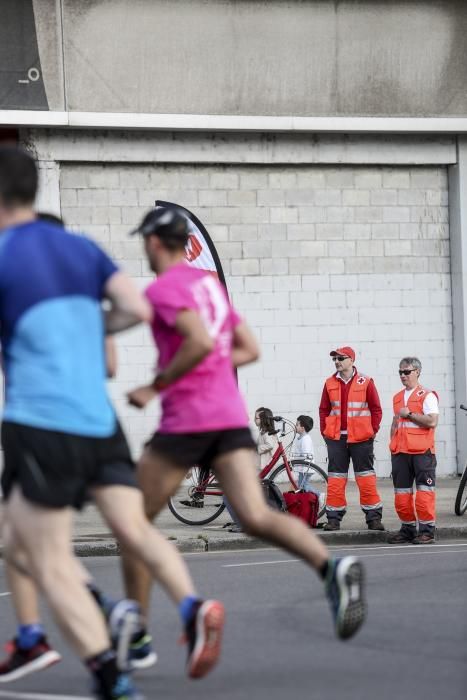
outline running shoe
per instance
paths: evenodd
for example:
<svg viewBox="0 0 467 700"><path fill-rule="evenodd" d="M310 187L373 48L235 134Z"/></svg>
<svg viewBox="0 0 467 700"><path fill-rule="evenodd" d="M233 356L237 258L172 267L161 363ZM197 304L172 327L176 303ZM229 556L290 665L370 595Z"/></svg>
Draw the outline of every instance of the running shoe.
<svg viewBox="0 0 467 700"><path fill-rule="evenodd" d="M46 668L54 664L59 662L62 658L59 653L52 649L44 635L34 646L27 650L22 649L18 646L17 639L12 640L5 645L9 655L4 661L0 663L0 682L5 683L14 681L27 675Z"/></svg>
<svg viewBox="0 0 467 700"><path fill-rule="evenodd" d="M141 615L141 610L139 604L135 601L127 599L122 599L113 605L107 612L106 618L109 632L116 655L117 663L118 668L123 671L128 670L131 665L130 658L130 648L133 636L142 628Z"/></svg>
<svg viewBox="0 0 467 700"><path fill-rule="evenodd" d="M366 615L366 607L363 590L364 584L364 572L362 564L354 557L348 556L347 557L330 560L325 582L326 593L329 600L334 619L336 634L342 640L352 637L362 625Z"/></svg>
<svg viewBox="0 0 467 700"><path fill-rule="evenodd" d="M158 658L153 646L153 642L152 637L143 631L140 636L134 635L129 647L129 668L132 670L145 669L155 664Z"/></svg>
<svg viewBox="0 0 467 700"><path fill-rule="evenodd" d="M201 678L208 674L216 664L220 656L225 613L224 606L219 601L209 600L196 602L191 620L185 627L185 637L188 644L187 672L189 677L195 679Z"/></svg>

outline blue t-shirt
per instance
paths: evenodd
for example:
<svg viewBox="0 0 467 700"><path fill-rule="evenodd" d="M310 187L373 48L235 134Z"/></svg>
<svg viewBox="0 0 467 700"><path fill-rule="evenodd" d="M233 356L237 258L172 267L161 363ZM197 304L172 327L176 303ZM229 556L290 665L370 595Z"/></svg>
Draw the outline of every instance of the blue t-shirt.
<svg viewBox="0 0 467 700"><path fill-rule="evenodd" d="M92 240L68 232L59 226L43 221L35 221L8 229L0 234L0 329L6 388L4 420L40 428L93 437L107 437L116 430L116 415L106 393L106 372L103 318L101 303L106 282L118 268Z"/></svg>

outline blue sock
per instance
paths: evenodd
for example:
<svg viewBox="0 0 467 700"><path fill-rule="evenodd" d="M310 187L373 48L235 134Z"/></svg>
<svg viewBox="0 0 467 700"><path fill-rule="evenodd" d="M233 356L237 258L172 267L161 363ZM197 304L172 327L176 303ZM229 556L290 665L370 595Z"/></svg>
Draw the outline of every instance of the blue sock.
<svg viewBox="0 0 467 700"><path fill-rule="evenodd" d="M199 598L192 596L187 596L179 603L179 610L182 620L184 624L188 624L188 623L192 617L195 604L199 602Z"/></svg>
<svg viewBox="0 0 467 700"><path fill-rule="evenodd" d="M17 638L19 647L25 650L31 649L39 640L44 634L44 630L43 625L39 623L24 625L19 625L18 628Z"/></svg>

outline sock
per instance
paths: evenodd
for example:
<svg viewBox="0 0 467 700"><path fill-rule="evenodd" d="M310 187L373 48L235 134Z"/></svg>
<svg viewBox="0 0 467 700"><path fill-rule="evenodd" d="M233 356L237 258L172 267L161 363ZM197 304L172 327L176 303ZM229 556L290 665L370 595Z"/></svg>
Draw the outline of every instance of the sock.
<svg viewBox="0 0 467 700"><path fill-rule="evenodd" d="M95 656L85 660L85 664L96 679L99 690L104 698L113 698L112 691L115 686L120 673L117 667L116 657L115 653L111 648Z"/></svg>
<svg viewBox="0 0 467 700"><path fill-rule="evenodd" d="M329 566L330 560L327 560L318 570L318 571L320 575L323 580L326 578L329 568Z"/></svg>
<svg viewBox="0 0 467 700"><path fill-rule="evenodd" d="M185 625L189 623L193 615L193 609L196 604L199 603L199 598L192 596L187 596L179 603L179 610L182 620Z"/></svg>
<svg viewBox="0 0 467 700"><path fill-rule="evenodd" d="M115 604L117 602L112 598L104 593L97 587L93 581L85 583L88 589L105 615L107 615Z"/></svg>
<svg viewBox="0 0 467 700"><path fill-rule="evenodd" d="M44 635L44 626L40 623L33 623L35 624L21 625L18 626L17 637L17 642L19 647L24 650L30 650Z"/></svg>

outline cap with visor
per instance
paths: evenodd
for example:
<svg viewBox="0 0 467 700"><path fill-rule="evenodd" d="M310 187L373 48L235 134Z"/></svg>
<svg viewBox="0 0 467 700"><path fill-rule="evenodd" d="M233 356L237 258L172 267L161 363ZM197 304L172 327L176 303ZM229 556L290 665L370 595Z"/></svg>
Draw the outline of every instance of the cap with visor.
<svg viewBox="0 0 467 700"><path fill-rule="evenodd" d="M143 236L156 235L162 239L165 237L174 239L178 238L186 243L188 239L189 231L189 223L187 218L175 209L171 209L163 207L157 207L147 213L143 218L139 226L130 232L130 235L134 235L139 234Z"/></svg>
<svg viewBox="0 0 467 700"><path fill-rule="evenodd" d="M338 356L342 356L349 357L354 363L356 357L355 352L350 346L344 346L330 352L330 356L333 357Z"/></svg>

